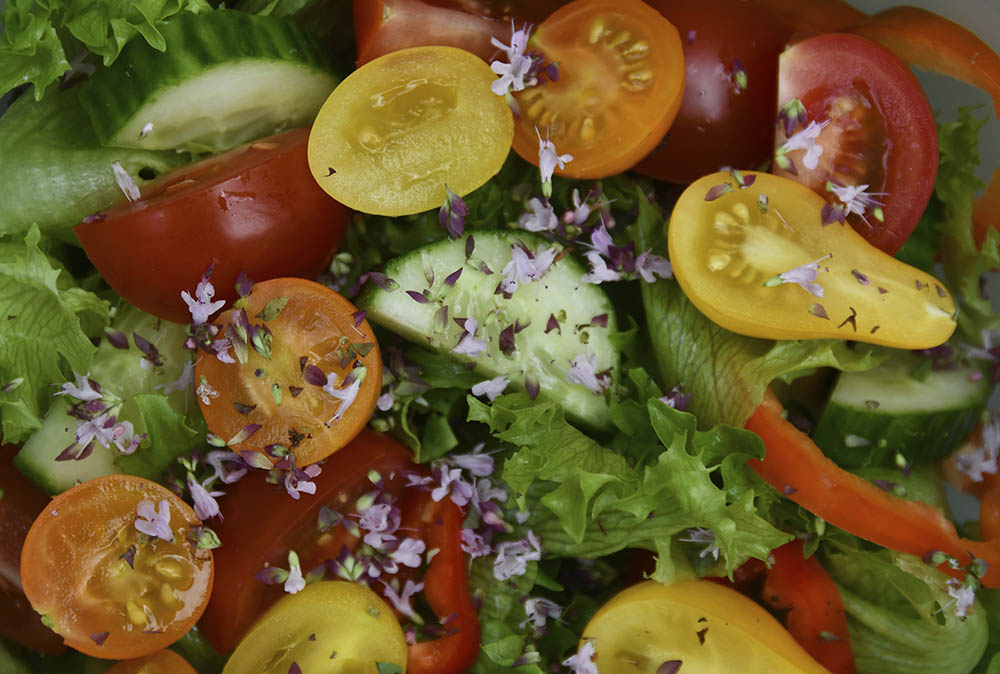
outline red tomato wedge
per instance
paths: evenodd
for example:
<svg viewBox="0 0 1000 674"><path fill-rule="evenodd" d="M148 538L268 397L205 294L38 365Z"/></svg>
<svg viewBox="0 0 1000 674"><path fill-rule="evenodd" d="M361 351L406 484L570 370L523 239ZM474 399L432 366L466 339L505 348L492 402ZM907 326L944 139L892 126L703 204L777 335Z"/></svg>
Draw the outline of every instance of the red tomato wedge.
<svg viewBox="0 0 1000 674"><path fill-rule="evenodd" d="M571 154L573 159L556 172L572 178L601 178L633 167L660 142L679 110L684 88L684 57L678 30L658 12L639 0L576 0L557 11L539 25L529 41L528 51L538 50L547 61L558 64L558 81L549 80L514 94L521 111L515 127L513 147L522 158L538 165L540 137L550 139L559 154Z"/></svg>
<svg viewBox="0 0 1000 674"><path fill-rule="evenodd" d="M145 186L141 200L120 205L75 227L74 231L94 265L116 292L143 311L183 324L192 319L180 294L183 289L192 294L203 273L214 263L212 279L217 299L236 300L235 281L242 270L255 282L282 276L314 277L322 271L345 236L349 211L319 188L310 172L307 159L308 128L300 128L244 146L175 171Z"/></svg>
<svg viewBox="0 0 1000 674"><path fill-rule="evenodd" d="M846 34L831 34L814 37L793 46L780 55L778 105L786 118L779 121L776 139L776 172L808 186L834 204L844 206L843 200L834 193L831 183L843 189L867 187L866 192L876 201L857 211L845 213L846 221L871 243L891 255L898 251L916 226L932 194L938 161L937 131L933 112L916 77L893 53L868 39ZM797 98L805 108L805 119L787 111ZM801 146L815 142L815 151Z"/></svg>
<svg viewBox="0 0 1000 674"><path fill-rule="evenodd" d="M687 183L727 166L742 169L759 169L772 157L774 138L774 103L777 96L778 59L792 31L779 16L754 3L735 0L648 0L650 4L675 26L682 38L685 72L684 95L678 114L666 137L636 168L639 173L662 180Z"/></svg>

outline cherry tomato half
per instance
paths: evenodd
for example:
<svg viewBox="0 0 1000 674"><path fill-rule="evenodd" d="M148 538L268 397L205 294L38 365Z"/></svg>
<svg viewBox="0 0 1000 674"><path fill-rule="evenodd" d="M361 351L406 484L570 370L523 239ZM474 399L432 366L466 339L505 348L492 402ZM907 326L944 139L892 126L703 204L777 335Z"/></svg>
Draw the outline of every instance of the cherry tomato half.
<svg viewBox="0 0 1000 674"><path fill-rule="evenodd" d="M635 168L639 173L663 180L686 183L725 167L757 169L772 157L774 138L774 105L777 94L777 62L791 31L777 15L752 2L744 0L649 0L649 4L675 25L682 39L685 72L684 95L677 117L661 144Z"/></svg>
<svg viewBox="0 0 1000 674"><path fill-rule="evenodd" d="M301 672L322 672L326 674L356 674L382 671L384 666L395 665L402 671L407 659L406 638L391 609L371 588L353 582L328 580L308 585L296 594L284 596L259 618L232 654L224 670L224 674L257 674L263 671L280 672L292 671L292 663L296 664Z"/></svg>
<svg viewBox="0 0 1000 674"><path fill-rule="evenodd" d="M213 355L204 355L196 365L196 377L205 395L200 396L201 409L210 430L239 452L255 451L275 459L275 446L287 447L299 468L320 460L349 443L368 422L381 389L381 362L378 346L366 319L355 320L357 310L343 297L327 287L305 279L285 278L256 283L247 297L215 321L231 338L244 312L250 329L269 342L268 347L255 347L253 338L248 337L244 356L234 347L235 362L225 363Z"/></svg>
<svg viewBox="0 0 1000 674"><path fill-rule="evenodd" d="M92 479L56 496L35 520L24 542L20 567L24 591L36 612L73 648L91 656L110 659L138 658L161 650L185 634L201 616L213 587L212 551L199 549L188 536L201 523L191 507L162 485L135 476L119 474ZM153 535L141 532L136 526L158 519L170 533ZM143 509L150 507L156 511L155 517Z"/></svg>
<svg viewBox="0 0 1000 674"><path fill-rule="evenodd" d="M803 674L828 674L765 609L735 590L707 580L689 580L670 585L647 581L631 587L618 594L600 608L583 631L579 657L593 660L600 674L652 674L665 671L690 671L702 674L728 674L732 672L797 672ZM677 662L676 669L665 668L672 660Z"/></svg>
<svg viewBox="0 0 1000 674"><path fill-rule="evenodd" d="M736 333L770 339L842 338L911 349L935 347L947 340L956 328L954 299L937 279L878 250L847 225L822 223L823 198L798 182L770 174L743 172L741 188L731 174L719 172L695 181L680 197L669 220L668 243L675 277L689 299L711 320Z"/></svg>
<svg viewBox="0 0 1000 674"><path fill-rule="evenodd" d="M558 173L575 178L601 178L633 167L659 143L678 113L684 88L684 58L678 30L658 12L639 0L577 0L561 8L540 24L530 39L528 49L540 51L548 61L558 64L558 80L549 80L514 94L521 112L515 128L514 149L523 158L538 165L540 137L550 139L559 153L574 156Z"/></svg>
<svg viewBox="0 0 1000 674"><path fill-rule="evenodd" d="M794 45L780 56L778 102L781 111L796 99L804 106L808 126L804 127L799 119L787 125L779 121L776 139L776 173L796 179L838 205L842 203L831 184L844 188L864 186L881 207L881 218L874 204L864 209L863 214L847 213L847 221L871 243L889 254L895 254L914 230L932 194L938 163L937 131L934 115L921 86L909 68L889 50L865 38L844 34L819 35ZM818 132L819 157L805 149L790 149L782 159L783 150L801 145L789 139L788 128L795 128L792 137L806 140L810 127ZM787 160L792 165L784 169L781 162Z"/></svg>
<svg viewBox="0 0 1000 674"><path fill-rule="evenodd" d="M361 212L393 216L407 215L439 207L447 200L447 188L462 196L485 183L499 171L509 152L513 129L512 113L503 99L493 94L489 87L496 77L487 64L473 54L454 47L424 46L396 51L365 64L340 83L320 109L309 138L308 158L313 177L323 189L345 204Z"/></svg>
<svg viewBox="0 0 1000 674"><path fill-rule="evenodd" d="M321 272L345 236L349 211L318 188L310 176L306 154L309 129L300 128L244 146L175 171L145 186L142 200L120 205L74 228L83 248L103 277L121 296L144 311L169 320L186 323L192 318L180 294L183 289L192 294L201 276L215 262L212 280L217 299L236 300L235 281L242 270L255 282L282 276L314 277Z"/></svg>

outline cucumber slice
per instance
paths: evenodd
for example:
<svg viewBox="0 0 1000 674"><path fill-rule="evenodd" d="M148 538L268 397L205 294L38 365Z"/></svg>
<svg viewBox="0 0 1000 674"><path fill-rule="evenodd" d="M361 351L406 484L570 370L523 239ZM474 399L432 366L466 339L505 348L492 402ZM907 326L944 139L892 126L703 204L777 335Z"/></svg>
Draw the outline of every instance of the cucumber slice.
<svg viewBox="0 0 1000 674"><path fill-rule="evenodd" d="M596 373L610 372L613 381L621 357L608 336L617 328L615 310L601 286L581 282L588 269L569 256L556 260L541 279L521 284L509 298L497 291L505 267L512 259L512 247L522 244L533 253L541 246L565 250L539 236L524 232L478 230L459 239L438 241L388 262L384 273L399 286L392 291L374 287L359 299L358 306L366 310L368 319L405 337L470 364L485 379L506 375L513 387L525 389L527 379L539 386L539 393L560 403L570 417L590 427L604 427L611 421L604 396L566 378L574 358L584 354L594 359ZM464 334L457 318L475 318L479 327L475 337L486 341L486 351L478 355L457 354L454 349ZM514 336L514 351L505 356L501 348L501 333L517 322L526 326ZM407 293L421 293L431 300L423 303ZM470 236L474 237L471 256L465 254ZM559 328L550 325L553 316ZM456 271L462 274L454 281Z"/></svg>
<svg viewBox="0 0 1000 674"><path fill-rule="evenodd" d="M81 86L81 100L102 143L110 146L219 152L251 140L310 123L338 81L318 44L290 20L223 10L204 13L178 15L161 28L167 51L161 53L142 40L130 42L112 66L101 70Z"/></svg>
<svg viewBox="0 0 1000 674"><path fill-rule="evenodd" d="M123 402L118 418L130 421L137 435L144 433L145 429L136 399L137 394L158 392L157 388L175 382L182 374L189 357L183 346L186 335L184 325L165 321L128 306L117 317L113 328L125 334L131 341L133 333L137 333L154 345L160 353L162 365L156 368L142 367L143 354L134 345L126 350L116 348L107 340L102 341L94 357L90 377L119 397ZM58 396L43 420L42 427L30 436L14 459L15 465L29 478L49 493L59 493L87 480L104 475L126 472L116 461L120 456L115 448L106 448L95 441L92 453L83 460L56 461L56 457L75 442L77 420L68 414L69 404L64 396ZM183 410L187 403L188 391L175 391L167 397L174 409ZM146 448L147 439L130 458L139 459ZM189 447L175 447L176 453L186 451Z"/></svg>
<svg viewBox="0 0 1000 674"><path fill-rule="evenodd" d="M841 374L830 399L813 433L814 442L832 459L846 468L893 467L898 452L912 465L942 458L952 452L966 439L985 408L991 389L989 378L976 375L978 370L966 367L931 371L923 381L911 375L920 365L921 359L907 352L897 351L879 367L863 372L846 372Z"/></svg>

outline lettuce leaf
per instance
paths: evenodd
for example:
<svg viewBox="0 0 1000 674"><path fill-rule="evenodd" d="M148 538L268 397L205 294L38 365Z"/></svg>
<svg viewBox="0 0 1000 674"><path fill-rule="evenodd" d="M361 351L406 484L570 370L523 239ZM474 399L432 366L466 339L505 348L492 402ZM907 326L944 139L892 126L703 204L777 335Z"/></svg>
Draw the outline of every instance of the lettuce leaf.
<svg viewBox="0 0 1000 674"><path fill-rule="evenodd" d="M180 12L197 13L213 9L206 0L70 0L9 0L0 16L3 31L0 35L0 94L26 82L34 85L34 98L40 100L49 86L71 68L68 61L88 51L101 56L105 65L113 63L127 42L138 35L162 52L166 46L158 27L163 21Z"/></svg>
<svg viewBox="0 0 1000 674"><path fill-rule="evenodd" d="M690 410L697 416L700 428L709 428L721 424L742 427L761 401L768 385L777 378L790 379L819 367L833 367L844 371L867 370L879 364L885 357L876 355L866 344L851 349L844 340L813 340L773 341L742 336L724 329L702 314L688 299L673 279L661 279L653 283L643 283L641 289L649 334L663 383L669 386L680 385L691 395ZM652 248L662 254L666 253L666 227L659 209L643 196L639 201L639 217L632 230L640 250Z"/></svg>
<svg viewBox="0 0 1000 674"><path fill-rule="evenodd" d="M989 639L986 613L978 601L965 619L956 616L945 586L947 576L913 556L884 550L872 552L841 544L824 546L821 559L840 589L847 613L851 644L859 674L968 674L982 657Z"/></svg>
<svg viewBox="0 0 1000 674"><path fill-rule="evenodd" d="M4 442L19 443L41 425L42 417L52 400L52 384L67 381L67 371L88 372L96 349L90 338L97 335L108 324L109 305L94 294L76 287L71 278L46 256L39 247L40 235L38 228L32 226L24 240L24 246L4 246L0 251L0 329L0 387L20 378L22 383L8 392L0 392L0 420Z"/></svg>
<svg viewBox="0 0 1000 674"><path fill-rule="evenodd" d="M470 397L469 419L488 424L494 436L518 448L503 464L502 477L512 491L519 507L531 511L531 526L549 555L595 558L632 546L659 551L662 563L656 575L663 580L692 574L691 568L670 548L673 535L698 526L713 530L721 556L715 571L728 574L750 557L765 559L770 551L791 537L776 529L757 513L757 499L770 499L771 490L746 471L746 459L763 456L763 447L757 435L730 427L698 432L694 416L674 410L656 399L647 402L645 423L653 428L657 445L646 453L654 459L646 465L634 466L623 455L591 438L568 423L558 404L531 400L524 393L501 396L490 406ZM712 475L721 469L722 487L716 484ZM712 562L711 556L700 558Z"/></svg>
<svg viewBox="0 0 1000 674"><path fill-rule="evenodd" d="M995 228L988 228L987 236L980 251L973 240L972 211L974 193L984 185L974 174L979 164L978 134L987 119L975 117L969 109L959 109L957 121L939 125L939 168L935 184L934 199L939 202L942 219L939 223L941 260L949 288L956 298L959 306L958 333L963 340L975 344L981 344L981 331L1000 329L1000 317L994 311L988 298L983 296L980 284L982 275L994 268L1000 267L1000 235Z"/></svg>

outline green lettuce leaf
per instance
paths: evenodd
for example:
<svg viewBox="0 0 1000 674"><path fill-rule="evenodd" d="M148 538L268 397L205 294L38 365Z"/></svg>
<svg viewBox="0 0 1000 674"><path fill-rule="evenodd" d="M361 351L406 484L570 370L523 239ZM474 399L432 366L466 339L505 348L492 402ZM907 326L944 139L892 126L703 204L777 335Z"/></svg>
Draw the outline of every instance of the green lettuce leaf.
<svg viewBox="0 0 1000 674"><path fill-rule="evenodd" d="M977 592L980 605L986 612L989 629L989 638L986 650L982 658L973 671L973 674L1000 674L1000 589L990 588L982 588Z"/></svg>
<svg viewBox="0 0 1000 674"><path fill-rule="evenodd" d="M680 385L691 395L690 409L698 419L701 429L723 424L742 427L761 401L768 385L777 378L790 379L819 367L833 367L845 371L868 370L885 358L876 356L867 345L859 345L852 350L844 340L814 340L772 341L738 335L721 327L702 314L688 299L673 279L661 279L653 283L643 283L641 289L648 329L663 383L669 386ZM666 253L666 226L660 210L643 196L639 201L639 216L632 230L640 249L652 248L662 254Z"/></svg>
<svg viewBox="0 0 1000 674"><path fill-rule="evenodd" d="M945 583L949 577L913 556L884 550L872 552L841 544L824 546L821 560L837 584L847 612L852 651L860 674L969 674L982 657L988 641L988 626L986 612L978 601L965 619L956 616Z"/></svg>
<svg viewBox="0 0 1000 674"><path fill-rule="evenodd" d="M113 63L127 42L139 35L157 50L164 51L165 45L157 25L180 12L196 13L213 9L206 0L71 0L9 0L0 16L3 32L0 36L0 94L22 84L33 83L35 99L41 99L48 87L70 68L68 60L88 51L102 57L105 65Z"/></svg>
<svg viewBox="0 0 1000 674"><path fill-rule="evenodd" d="M656 447L647 453L654 458L648 465L634 467L625 457L570 425L557 404L530 400L524 393L501 396L491 406L469 397L469 419L488 424L494 436L518 448L503 464L502 477L514 494L517 505L532 512L531 527L541 538L547 555L592 558L604 556L630 546L670 553L667 542L676 534L699 526L713 531L722 555L715 571L728 574L752 556L765 560L770 550L790 539L757 514L757 493L770 494L771 490L732 464L722 474L723 486L716 485L712 475L730 458L745 465L746 458L763 456L763 446L756 435L737 429L696 430L694 416L675 410L656 400L648 401L646 422L656 434ZM663 563L672 566L659 569L660 576L690 576L692 569L672 553L663 555ZM711 555L698 558L713 564Z"/></svg>
<svg viewBox="0 0 1000 674"><path fill-rule="evenodd" d="M981 331L1000 329L1000 317L994 311L989 300L982 295L980 285L981 275L1000 265L1000 235L995 228L990 228L981 250L976 245L973 238L972 213L974 194L983 184L974 173L979 164L978 143L979 132L986 120L975 117L969 109L960 109L957 121L939 125L939 166L934 195L942 214L940 247L942 263L949 288L959 303L958 332L964 341L976 344L981 343Z"/></svg>
<svg viewBox="0 0 1000 674"><path fill-rule="evenodd" d="M61 233L75 243L76 237L67 230L87 216L124 200L124 194L115 179L111 164L118 161L140 187L147 182L142 176L151 177L190 162L190 156L184 153L101 147L79 103L76 88L48 96L39 103L24 95L15 101L0 119L0 213L0 236L25 232L35 223L47 234ZM122 254L141 254L138 250Z"/></svg>
<svg viewBox="0 0 1000 674"><path fill-rule="evenodd" d="M25 238L23 247L5 245L0 251L0 340L0 387L20 378L23 383L5 393L0 391L0 420L4 442L19 443L41 425L42 417L52 401L53 385L67 380L67 371L88 372L96 349L90 338L97 335L94 330L108 325L109 305L93 294L71 285L71 279L39 249L40 234L37 227L32 227Z"/></svg>

